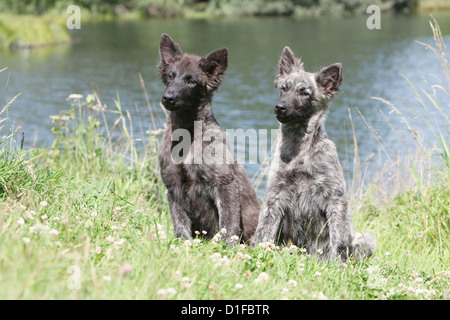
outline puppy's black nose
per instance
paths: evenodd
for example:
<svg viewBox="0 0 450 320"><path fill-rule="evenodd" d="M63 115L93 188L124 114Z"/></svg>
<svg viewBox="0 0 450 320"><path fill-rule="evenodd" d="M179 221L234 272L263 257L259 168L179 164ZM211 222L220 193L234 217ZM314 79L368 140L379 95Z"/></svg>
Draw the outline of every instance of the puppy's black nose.
<svg viewBox="0 0 450 320"><path fill-rule="evenodd" d="M277 113L283 113L285 112L287 108L285 104L277 104L274 109L274 112Z"/></svg>
<svg viewBox="0 0 450 320"><path fill-rule="evenodd" d="M163 105L164 104L173 104L175 101L175 96L171 94L164 94L162 98Z"/></svg>

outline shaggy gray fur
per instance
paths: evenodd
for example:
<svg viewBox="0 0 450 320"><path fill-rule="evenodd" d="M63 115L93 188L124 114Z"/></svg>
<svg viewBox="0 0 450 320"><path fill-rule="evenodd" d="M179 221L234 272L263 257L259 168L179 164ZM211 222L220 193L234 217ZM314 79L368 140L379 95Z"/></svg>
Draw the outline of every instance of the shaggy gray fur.
<svg viewBox="0 0 450 320"><path fill-rule="evenodd" d="M335 145L327 136L323 127L327 107L342 81L342 64L338 63L322 68L316 73L306 72L300 59L296 58L290 47L285 47L279 61L279 74L274 82L280 90L280 97L275 107L276 116L280 123L281 135L270 171L267 191L258 226L252 243L255 245L259 242L271 242L292 243L299 247L303 247L311 254L316 254L322 259L326 261L340 257L344 262L351 253L357 258L371 255L375 248L375 239L369 234L355 233L345 191L345 182Z"/></svg>

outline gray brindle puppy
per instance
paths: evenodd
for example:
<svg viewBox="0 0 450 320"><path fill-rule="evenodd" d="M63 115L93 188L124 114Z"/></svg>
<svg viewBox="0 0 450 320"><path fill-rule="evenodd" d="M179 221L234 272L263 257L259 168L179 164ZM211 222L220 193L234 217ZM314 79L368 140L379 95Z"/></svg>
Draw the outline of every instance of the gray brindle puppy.
<svg viewBox="0 0 450 320"><path fill-rule="evenodd" d="M221 237L230 245L236 244L237 238L245 242L253 236L257 226L260 208L253 186L247 176L243 165L239 164L228 148L225 134L214 117L212 106L212 96L221 83L227 66L228 52L224 47L202 57L185 53L181 49L166 33L161 36L159 70L160 78L166 86L162 99L162 104L170 112L164 137L158 154L162 179L168 191L167 195L176 236L186 239L197 237L196 232L208 239L225 227L226 233Z"/></svg>
<svg viewBox="0 0 450 320"><path fill-rule="evenodd" d="M323 125L328 105L333 97L338 92L338 88L342 81L342 63L336 63L322 68L316 73L306 72L300 59L296 58L290 47L284 47L278 65L279 73L275 81L276 87L280 89L280 96L274 110L277 119L280 123L281 136L271 165L267 190L257 229L252 243L267 242L292 243L327 261L340 257L344 261L351 255L357 258L371 255L375 248L375 239L369 234L362 234L354 231L348 200L345 194L345 182L335 145L326 135Z"/></svg>

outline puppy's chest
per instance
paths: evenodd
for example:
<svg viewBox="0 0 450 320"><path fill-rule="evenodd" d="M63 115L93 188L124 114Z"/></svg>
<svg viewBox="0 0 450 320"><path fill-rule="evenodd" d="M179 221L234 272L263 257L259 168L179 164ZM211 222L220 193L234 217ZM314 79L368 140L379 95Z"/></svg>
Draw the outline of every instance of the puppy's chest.
<svg viewBox="0 0 450 320"><path fill-rule="evenodd" d="M282 193L287 193L289 198L294 202L307 205L313 205L313 202L328 196L333 179L322 166L314 164L312 161L301 159L295 159L295 162L293 161L289 163L281 163L279 168L274 174L271 180L271 186L272 190Z"/></svg>
<svg viewBox="0 0 450 320"><path fill-rule="evenodd" d="M321 174L317 172L316 168L311 163L307 163L302 159L297 159L289 163L281 163L279 170L275 174L277 180L284 183L286 188L292 191L296 190L299 187L309 187L315 184L320 182L320 178Z"/></svg>
<svg viewBox="0 0 450 320"><path fill-rule="evenodd" d="M208 177L207 172L204 168L200 168L200 165L192 164L177 164L170 162L161 167L161 174L164 182L169 189L178 189L186 193L193 194L195 190L200 190L199 191L208 189L212 184Z"/></svg>

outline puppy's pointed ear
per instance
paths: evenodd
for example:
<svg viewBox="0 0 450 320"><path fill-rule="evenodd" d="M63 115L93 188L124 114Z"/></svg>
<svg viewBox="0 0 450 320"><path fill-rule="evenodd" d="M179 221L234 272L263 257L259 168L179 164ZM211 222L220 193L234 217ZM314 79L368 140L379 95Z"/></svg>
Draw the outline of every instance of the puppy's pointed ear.
<svg viewBox="0 0 450 320"><path fill-rule="evenodd" d="M201 58L199 65L200 68L209 75L213 76L222 75L225 71L228 65L228 49L224 48L216 50Z"/></svg>
<svg viewBox="0 0 450 320"><path fill-rule="evenodd" d="M162 63L170 64L171 63L177 59L182 56L182 51L179 45L168 35L164 33L161 36L160 47L159 51L160 55L160 59Z"/></svg>
<svg viewBox="0 0 450 320"><path fill-rule="evenodd" d="M159 73L160 79L164 82L167 77L169 70L170 65L172 64L180 58L182 54L182 51L179 45L173 41L171 37L164 33L161 36L160 47L159 51L160 57L160 61L158 65L159 69Z"/></svg>
<svg viewBox="0 0 450 320"><path fill-rule="evenodd" d="M286 46L283 50L278 63L279 74L280 76L288 74L294 70L294 68L303 69L303 63L301 63L300 59L296 58L293 51L292 51L290 47Z"/></svg>
<svg viewBox="0 0 450 320"><path fill-rule="evenodd" d="M320 86L324 89L326 94L330 99L338 90L338 88L342 82L343 79L342 74L342 67L343 69L342 63L336 63L322 68L316 73L315 77L318 84Z"/></svg>
<svg viewBox="0 0 450 320"><path fill-rule="evenodd" d="M222 83L223 75L228 65L228 49L222 48L212 52L207 55L202 57L199 62L199 66L201 70L207 74L209 79L207 82L209 89L215 90Z"/></svg>

